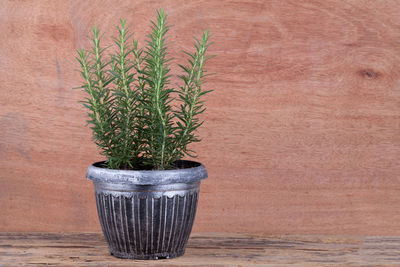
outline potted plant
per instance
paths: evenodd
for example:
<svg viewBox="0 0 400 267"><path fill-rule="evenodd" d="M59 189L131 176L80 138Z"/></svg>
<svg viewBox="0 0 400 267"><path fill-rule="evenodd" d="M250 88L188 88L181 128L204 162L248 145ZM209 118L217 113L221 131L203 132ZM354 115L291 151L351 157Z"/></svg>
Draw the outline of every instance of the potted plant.
<svg viewBox="0 0 400 267"><path fill-rule="evenodd" d="M205 54L210 44L208 30L203 33L200 39L195 39L195 53L184 52L188 57L188 65L179 65L183 72L179 77L183 84L176 89L170 87L170 59L167 54L166 35L169 29L164 10L159 9L156 21L151 21L151 32L148 36L146 48L140 49L126 25L126 21L122 19L118 31L118 35L114 40L117 50L108 54L109 49L100 46L101 36L97 27L93 28L93 46L91 50L79 50L77 59L81 66L81 73L85 82L81 87L88 95L82 103L88 110L89 119L88 123L93 131L93 140L107 160L95 163L88 168L87 177L94 182L96 201L100 223L111 254L119 258L148 259L173 258L184 254L186 244L191 231L196 211L200 182L207 177L206 168L200 163L182 159L185 155L194 156L193 151L188 148L189 143L201 141L195 132L202 123L198 117L205 110L202 97L209 92L202 89L203 78L207 76L204 66L209 57Z"/></svg>

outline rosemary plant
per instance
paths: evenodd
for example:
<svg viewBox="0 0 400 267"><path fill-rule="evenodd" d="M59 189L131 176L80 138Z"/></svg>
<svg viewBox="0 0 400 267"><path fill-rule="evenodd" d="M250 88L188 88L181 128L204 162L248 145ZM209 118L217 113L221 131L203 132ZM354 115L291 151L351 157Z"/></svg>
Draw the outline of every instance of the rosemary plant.
<svg viewBox="0 0 400 267"><path fill-rule="evenodd" d="M167 52L166 37L169 27L164 9L159 9L156 21L151 21L151 30L144 48L139 49L138 44L127 26L125 20L121 20L121 24L118 28L118 37L113 38L117 48L109 57L105 54L107 47L100 46L101 38L99 29L94 27L92 33L93 46L91 50L79 49L77 59L81 66L81 73L85 82L81 87L88 95L82 103L88 110L89 120L87 121L93 131L93 140L107 159L107 167L114 169L156 169L160 170L174 168L174 162L186 155L194 157L194 152L188 148L189 143L201 141L195 132L202 123L197 116L205 111L203 96L211 91L202 90L203 79L208 75L204 68L205 64L210 57L206 53L210 43L208 30L203 33L200 39L194 39L195 52L184 52L188 57L188 65L178 65L182 70L183 74L179 76L183 84L176 89L170 86L170 59Z"/></svg>

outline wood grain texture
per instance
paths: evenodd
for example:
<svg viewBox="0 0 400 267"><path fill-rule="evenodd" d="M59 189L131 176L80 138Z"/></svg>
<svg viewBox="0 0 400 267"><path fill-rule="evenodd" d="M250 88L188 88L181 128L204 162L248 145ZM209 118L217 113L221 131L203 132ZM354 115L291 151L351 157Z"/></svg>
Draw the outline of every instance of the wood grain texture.
<svg viewBox="0 0 400 267"><path fill-rule="evenodd" d="M209 63L208 70L218 73L207 81L206 88L216 90L207 97L208 109L203 118L207 120L200 132L204 141L193 146L208 169L210 177L202 185L194 232L236 232L357 234L374 235L400 235L400 6L396 0L376 1L359 0L337 1L332 0L306 1L289 0L281 1L162 1L85 1L5 0L0 2L0 147L0 231L100 231L91 182L84 180L87 165L102 158L90 140L90 130L85 128L86 112L77 101L85 97L82 92L70 89L81 84L74 50L90 44L86 37L90 26L97 25L105 31L108 40L120 18L127 18L141 44L156 7L166 7L172 27L170 37L170 54L179 62L181 49L190 49L193 35L199 35L202 29L210 28L215 43L210 52L218 56Z"/></svg>
<svg viewBox="0 0 400 267"><path fill-rule="evenodd" d="M101 234L95 233L78 233L60 234L38 233L0 233L0 265L9 266L106 266L199 266L215 267L222 266L337 266L400 266L400 260L400 237L358 236L296 235L234 234L220 234L216 233L196 234L190 238L185 255L174 259L150 261L119 259L109 255L108 248Z"/></svg>

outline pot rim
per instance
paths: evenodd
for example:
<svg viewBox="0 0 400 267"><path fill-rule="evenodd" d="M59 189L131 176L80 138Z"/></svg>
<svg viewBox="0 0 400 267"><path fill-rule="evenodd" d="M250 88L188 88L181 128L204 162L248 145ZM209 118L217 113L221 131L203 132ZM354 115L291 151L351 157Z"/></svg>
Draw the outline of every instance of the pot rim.
<svg viewBox="0 0 400 267"><path fill-rule="evenodd" d="M187 183L198 182L208 177L207 171L204 165L196 161L184 160L178 160L177 163L182 164L194 165L195 167L184 168L180 169L160 170L123 170L103 168L95 166L105 162L105 161L96 162L89 166L86 174L86 178L96 183L132 184L139 185L160 185L178 183Z"/></svg>

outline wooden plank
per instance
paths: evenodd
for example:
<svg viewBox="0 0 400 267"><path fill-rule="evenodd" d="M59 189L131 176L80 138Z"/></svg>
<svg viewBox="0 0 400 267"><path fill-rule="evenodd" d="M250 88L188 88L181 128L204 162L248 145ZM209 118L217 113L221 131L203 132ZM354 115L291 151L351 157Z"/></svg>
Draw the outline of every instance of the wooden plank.
<svg viewBox="0 0 400 267"><path fill-rule="evenodd" d="M192 146L208 169L209 179L202 184L198 212L193 231L206 232L246 232L335 234L400 235L400 44L400 5L398 0L345 0L284 0L206 0L198 1L176 0L156 1L134 0L75 0L65 1L43 0L1 0L0 5L0 224L0 231L48 231L91 232L100 231L91 183L83 178L88 164L102 159L91 140L90 130L85 127L86 112L78 101L83 99L84 94L72 88L81 84L74 50L91 44L86 38L91 26L96 25L106 32L104 41L109 41L121 17L127 19L141 45L156 8L165 7L172 25L169 39L171 56L177 59L172 63L182 63L182 49L191 49L192 36L200 34L202 29L210 28L214 44L209 51L218 56L209 62L208 71L218 73L209 79L206 88L215 90L207 98L206 121L199 134L204 140ZM170 85L179 83L174 75ZM174 67L172 74L179 74Z"/></svg>
<svg viewBox="0 0 400 267"><path fill-rule="evenodd" d="M339 236L317 235L276 235L254 234L224 234L220 233L192 234L185 255L175 259L151 261L139 261L119 259L109 255L107 246L101 234L97 233L70 233L66 234L44 233L0 233L0 262L1 266L40 266L44 265L57 266L130 266L134 265L145 266L275 266L279 264L279 266L330 266L335 265L358 266L363 265L396 266L400 265L400 237Z"/></svg>

